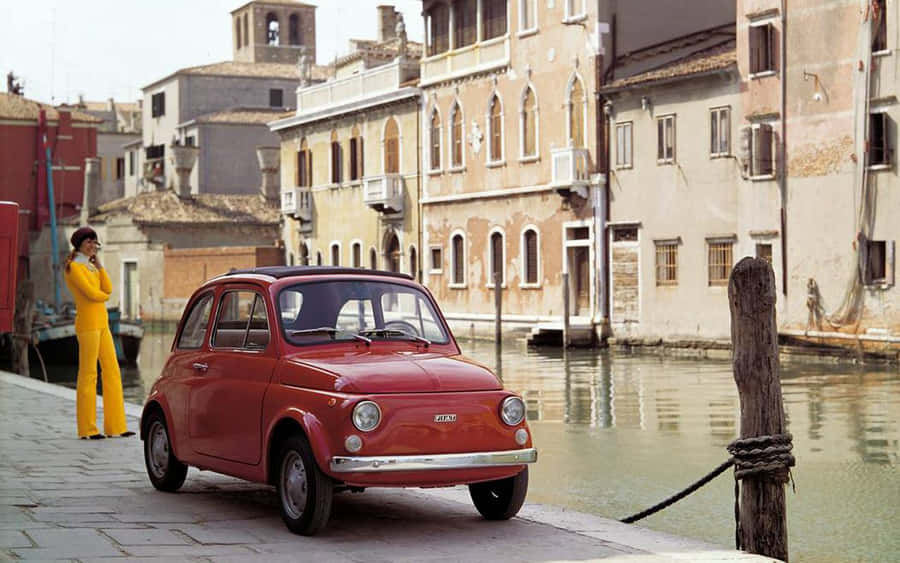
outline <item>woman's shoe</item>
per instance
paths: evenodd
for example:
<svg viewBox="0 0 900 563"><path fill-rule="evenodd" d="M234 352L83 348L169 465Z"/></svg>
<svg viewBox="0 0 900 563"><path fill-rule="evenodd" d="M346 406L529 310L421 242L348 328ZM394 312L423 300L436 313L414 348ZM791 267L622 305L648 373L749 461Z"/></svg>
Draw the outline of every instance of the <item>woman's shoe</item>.
<svg viewBox="0 0 900 563"><path fill-rule="evenodd" d="M98 433L93 435L80 437L80 439L84 440L85 439L98 440L103 439L107 436Z"/></svg>
<svg viewBox="0 0 900 563"><path fill-rule="evenodd" d="M109 437L121 437L125 438L126 437L130 437L135 435L135 432L131 431L127 431L117 435L109 435Z"/></svg>

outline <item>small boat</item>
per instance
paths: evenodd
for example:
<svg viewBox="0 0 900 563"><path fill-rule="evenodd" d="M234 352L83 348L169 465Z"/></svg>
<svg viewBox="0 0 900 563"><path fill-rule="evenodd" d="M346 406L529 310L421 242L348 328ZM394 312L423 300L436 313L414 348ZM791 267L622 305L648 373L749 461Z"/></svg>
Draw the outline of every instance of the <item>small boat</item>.
<svg viewBox="0 0 900 563"><path fill-rule="evenodd" d="M50 364L77 364L78 345L74 325L74 315L67 309L60 315L41 313L39 308L39 314L32 328L32 340L39 350L44 362ZM136 365L140 344L144 334L144 328L140 320L121 319L121 314L118 307L108 308L110 330L112 334L119 364L132 366Z"/></svg>

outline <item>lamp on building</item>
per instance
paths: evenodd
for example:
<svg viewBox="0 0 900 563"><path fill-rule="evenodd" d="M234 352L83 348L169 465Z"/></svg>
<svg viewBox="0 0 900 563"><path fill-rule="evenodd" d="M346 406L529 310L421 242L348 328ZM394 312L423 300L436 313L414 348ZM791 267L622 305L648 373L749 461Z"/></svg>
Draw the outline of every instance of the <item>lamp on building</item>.
<svg viewBox="0 0 900 563"><path fill-rule="evenodd" d="M649 111L651 104L650 100L647 96L643 96L642 98L641 96L641 106L642 110L647 111Z"/></svg>
<svg viewBox="0 0 900 563"><path fill-rule="evenodd" d="M821 87L819 78L817 74L803 70L803 79L807 82L811 76L814 80L814 85L813 100L817 102L823 101L824 93Z"/></svg>

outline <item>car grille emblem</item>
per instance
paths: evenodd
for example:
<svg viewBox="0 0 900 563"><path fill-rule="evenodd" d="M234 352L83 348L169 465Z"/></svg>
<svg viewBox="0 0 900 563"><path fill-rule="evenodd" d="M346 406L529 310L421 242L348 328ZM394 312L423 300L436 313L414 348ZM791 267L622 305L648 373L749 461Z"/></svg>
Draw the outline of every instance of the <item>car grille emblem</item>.
<svg viewBox="0 0 900 563"><path fill-rule="evenodd" d="M434 416L434 423L448 423L456 421L456 414L438 414Z"/></svg>

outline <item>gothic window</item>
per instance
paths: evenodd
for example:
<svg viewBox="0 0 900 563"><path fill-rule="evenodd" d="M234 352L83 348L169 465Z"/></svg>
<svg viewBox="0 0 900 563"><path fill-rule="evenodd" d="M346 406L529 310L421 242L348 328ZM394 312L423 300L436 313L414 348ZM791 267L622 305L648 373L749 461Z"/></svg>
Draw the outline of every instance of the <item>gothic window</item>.
<svg viewBox="0 0 900 563"><path fill-rule="evenodd" d="M583 87L579 78L575 77L572 82L570 88L568 104L569 130L569 140L572 147L585 147L584 127L585 117L585 100Z"/></svg>
<svg viewBox="0 0 900 563"><path fill-rule="evenodd" d="M433 170L438 170L441 166L441 123L440 116L436 108L432 112L430 130L430 168Z"/></svg>
<svg viewBox="0 0 900 563"><path fill-rule="evenodd" d="M489 136L490 140L489 147L489 161L498 161L502 160L502 110L499 98L496 94L491 99L489 107Z"/></svg>
<svg viewBox="0 0 900 563"><path fill-rule="evenodd" d="M527 229L523 236L523 261L524 259L523 274L524 280L526 284L538 284L538 238L536 230L532 229Z"/></svg>
<svg viewBox="0 0 900 563"><path fill-rule="evenodd" d="M522 103L521 118L521 128L522 142L521 149L523 157L537 156L537 110L536 97L533 90L527 86Z"/></svg>
<svg viewBox="0 0 900 563"><path fill-rule="evenodd" d="M461 167L463 164L463 135L462 114L460 106L456 103L451 111L451 167Z"/></svg>
<svg viewBox="0 0 900 563"><path fill-rule="evenodd" d="M360 134L358 126L354 125L351 131L350 145L350 181L360 180L364 175L363 158L363 139Z"/></svg>
<svg viewBox="0 0 900 563"><path fill-rule="evenodd" d="M342 150L336 130L331 132L331 182L334 184L340 184L342 181Z"/></svg>

